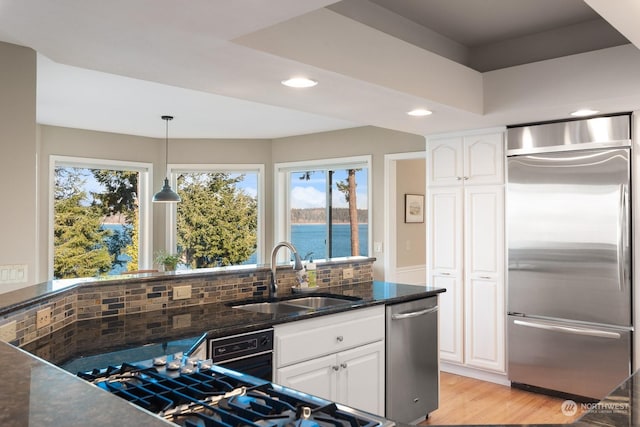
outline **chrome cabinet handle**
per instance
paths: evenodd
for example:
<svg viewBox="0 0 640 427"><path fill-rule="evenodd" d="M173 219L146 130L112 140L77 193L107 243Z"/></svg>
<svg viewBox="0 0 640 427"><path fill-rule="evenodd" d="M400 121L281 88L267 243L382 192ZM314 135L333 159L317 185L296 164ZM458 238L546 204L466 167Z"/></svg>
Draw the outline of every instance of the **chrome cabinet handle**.
<svg viewBox="0 0 640 427"><path fill-rule="evenodd" d="M465 180L469 180L470 178L465 176L463 179Z"/></svg>
<svg viewBox="0 0 640 427"><path fill-rule="evenodd" d="M332 368L334 371L337 371L341 368L337 365L333 365Z"/></svg>
<svg viewBox="0 0 640 427"><path fill-rule="evenodd" d="M462 177L458 177L460 176L456 177L456 180L460 181L461 179L462 181Z"/></svg>
<svg viewBox="0 0 640 427"><path fill-rule="evenodd" d="M340 366L341 368L346 369L347 367L347 363L341 363Z"/></svg>
<svg viewBox="0 0 640 427"><path fill-rule="evenodd" d="M452 273L444 272L440 274L444 276L448 276Z"/></svg>
<svg viewBox="0 0 640 427"><path fill-rule="evenodd" d="M491 277L489 276L481 276L478 278L485 279L491 279Z"/></svg>
<svg viewBox="0 0 640 427"><path fill-rule="evenodd" d="M343 342L344 339L343 336L337 336L337 338L336 338L338 342Z"/></svg>

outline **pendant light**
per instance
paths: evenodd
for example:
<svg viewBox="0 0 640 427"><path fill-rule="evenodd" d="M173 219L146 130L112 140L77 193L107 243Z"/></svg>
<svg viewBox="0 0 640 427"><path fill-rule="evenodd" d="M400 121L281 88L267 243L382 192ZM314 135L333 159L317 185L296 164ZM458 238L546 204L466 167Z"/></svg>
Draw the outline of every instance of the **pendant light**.
<svg viewBox="0 0 640 427"><path fill-rule="evenodd" d="M169 184L168 177L165 177L164 184L162 188L159 192L155 193L152 200L155 203L174 203L181 202L181 198L177 193L172 190ZM165 163L165 172L168 166L168 125L169 121L173 119L173 116L164 115L160 117L166 121L166 132Z"/></svg>

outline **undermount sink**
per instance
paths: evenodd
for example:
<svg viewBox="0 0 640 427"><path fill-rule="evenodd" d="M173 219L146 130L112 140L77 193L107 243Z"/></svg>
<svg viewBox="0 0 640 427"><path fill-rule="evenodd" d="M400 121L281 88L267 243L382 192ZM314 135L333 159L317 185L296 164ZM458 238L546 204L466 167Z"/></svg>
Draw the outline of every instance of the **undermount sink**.
<svg viewBox="0 0 640 427"><path fill-rule="evenodd" d="M297 298L285 301L286 304L301 306L312 308L320 308L341 305L348 304L352 302L353 300L336 297L314 296L305 297Z"/></svg>
<svg viewBox="0 0 640 427"><path fill-rule="evenodd" d="M257 302L242 304L238 304L231 306L234 308L261 313L276 314L283 314L300 313L319 309L344 305L348 305L359 300L359 298L340 296L308 296L290 299L267 302Z"/></svg>
<svg viewBox="0 0 640 427"><path fill-rule="evenodd" d="M307 308L298 306L288 305L281 302L262 302L258 303L252 303L233 306L233 308L241 309L255 312L273 314L285 314L294 313L307 310L305 309Z"/></svg>

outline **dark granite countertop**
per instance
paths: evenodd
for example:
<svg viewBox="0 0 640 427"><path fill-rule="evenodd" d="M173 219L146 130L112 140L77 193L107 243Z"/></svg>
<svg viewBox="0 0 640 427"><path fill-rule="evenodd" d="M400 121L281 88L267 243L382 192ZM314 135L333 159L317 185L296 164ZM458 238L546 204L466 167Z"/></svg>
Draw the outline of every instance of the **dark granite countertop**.
<svg viewBox="0 0 640 427"><path fill-rule="evenodd" d="M129 360L141 360L149 358L154 349L160 354L172 353L167 348L175 347L176 341L186 341L184 350L197 346L202 339L232 335L270 327L274 325L365 307L403 302L433 296L445 289L375 281L351 285L329 287L310 295L343 295L361 298L348 304L302 313L285 313L275 314L259 313L233 308L234 302L219 303L153 311L100 319L78 321L37 340L22 346L24 350L59 366L66 365L75 360L110 353L116 358L125 357ZM123 350L127 350L126 356L120 355Z"/></svg>

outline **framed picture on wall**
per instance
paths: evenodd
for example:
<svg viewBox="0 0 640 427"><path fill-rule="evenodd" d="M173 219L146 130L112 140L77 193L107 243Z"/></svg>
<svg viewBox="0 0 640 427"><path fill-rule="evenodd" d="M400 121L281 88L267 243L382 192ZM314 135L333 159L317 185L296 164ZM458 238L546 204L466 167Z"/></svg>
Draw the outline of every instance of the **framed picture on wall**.
<svg viewBox="0 0 640 427"><path fill-rule="evenodd" d="M424 223L424 195L409 194L405 194L405 223Z"/></svg>

